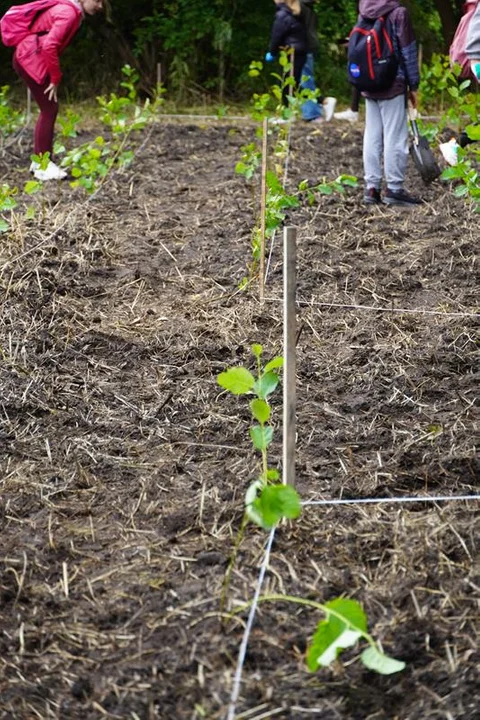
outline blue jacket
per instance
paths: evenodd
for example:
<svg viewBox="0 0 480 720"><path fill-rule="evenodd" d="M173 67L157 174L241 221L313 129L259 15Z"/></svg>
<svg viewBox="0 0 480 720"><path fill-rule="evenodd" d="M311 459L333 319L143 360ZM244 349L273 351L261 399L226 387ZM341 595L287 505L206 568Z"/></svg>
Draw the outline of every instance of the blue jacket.
<svg viewBox="0 0 480 720"><path fill-rule="evenodd" d="M307 53L307 33L305 24L300 15L294 15L286 4L281 3L276 6L276 12L274 22L272 28L269 50L271 54L275 56L279 54L280 48L285 47L293 48L299 53Z"/></svg>
<svg viewBox="0 0 480 720"><path fill-rule="evenodd" d="M360 15L367 18L377 18L388 13L388 23L393 35L393 42L396 54L399 60L399 66L397 75L392 86L386 90L376 92L362 93L365 97L375 99L389 99L405 93L407 89L414 90L418 89L420 78L418 63L418 55L417 46L410 18L407 9L401 5L399 0L360 0L359 7Z"/></svg>

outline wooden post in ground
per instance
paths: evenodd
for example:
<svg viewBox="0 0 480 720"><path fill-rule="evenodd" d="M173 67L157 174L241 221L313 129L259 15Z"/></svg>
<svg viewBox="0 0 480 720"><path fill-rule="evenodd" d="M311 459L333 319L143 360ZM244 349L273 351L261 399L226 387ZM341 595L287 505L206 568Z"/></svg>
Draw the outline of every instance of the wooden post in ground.
<svg viewBox="0 0 480 720"><path fill-rule="evenodd" d="M262 131L262 157L261 180L261 201L260 224L260 246L259 269L259 292L260 302L264 303L265 283L265 244L266 222L266 204L267 188L266 184L267 162L268 128L268 119L264 117Z"/></svg>
<svg viewBox="0 0 480 720"><path fill-rule="evenodd" d="M26 118L26 122L27 126L30 122L31 118L31 100L32 96L31 93L30 88L27 88L27 103Z"/></svg>
<svg viewBox="0 0 480 720"><path fill-rule="evenodd" d="M295 486L296 481L295 474L296 417L296 246L297 230L292 227L284 227L284 257L283 261L284 291L284 311L283 326L284 332L283 351L284 363L283 376L284 380L283 397L283 483Z"/></svg>

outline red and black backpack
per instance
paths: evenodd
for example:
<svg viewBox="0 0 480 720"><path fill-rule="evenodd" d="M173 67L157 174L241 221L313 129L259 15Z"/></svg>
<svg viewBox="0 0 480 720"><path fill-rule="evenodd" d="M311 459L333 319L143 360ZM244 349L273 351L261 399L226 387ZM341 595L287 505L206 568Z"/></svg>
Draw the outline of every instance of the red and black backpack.
<svg viewBox="0 0 480 720"><path fill-rule="evenodd" d="M399 63L395 50L387 15L375 19L371 19L360 16L358 21L350 33L348 45L348 59L347 66L349 81L360 91L372 92L385 90L392 86L397 74Z"/></svg>

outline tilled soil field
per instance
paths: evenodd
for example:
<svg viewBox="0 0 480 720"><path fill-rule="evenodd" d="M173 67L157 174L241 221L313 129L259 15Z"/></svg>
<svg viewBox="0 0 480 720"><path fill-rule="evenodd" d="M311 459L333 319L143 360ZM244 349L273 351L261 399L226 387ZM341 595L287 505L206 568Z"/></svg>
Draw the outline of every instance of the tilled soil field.
<svg viewBox="0 0 480 720"><path fill-rule="evenodd" d="M225 720L247 612L229 613L252 599L264 555L266 533L248 525L227 586L224 581L243 513L244 491L256 474L258 459L250 446L248 403L221 392L215 377L229 365L254 366L250 345L262 342L266 359L282 353L282 247L279 234L273 246L264 305L259 303L257 286L238 291L248 263L257 203L250 185L233 172L243 146L255 138L249 123L170 124L165 120L144 138L131 169L112 177L90 201L66 184L45 186L40 196L19 200L38 207L36 220L26 222L18 212L11 233L1 236L0 569L0 717L6 720L127 718L131 720ZM439 182L426 189L411 169L407 186L423 196L425 203L412 211L363 206L361 189L324 197L291 212L287 223L298 227L297 486L303 500L474 495L480 491L477 396L479 375L478 214ZM367 611L370 630L390 655L408 663L402 674L377 676L360 665L357 652L346 651L343 662L311 675L305 667L305 649L320 617L314 610L285 602L260 603L248 646L236 714L237 720L303 720L479 720L480 711L478 501L308 506L297 521L278 528L262 593L283 593L322 602L343 595L359 600ZM297 123L292 129L288 187L348 173L362 177L361 128L333 124L317 129ZM2 182L22 185L30 149L13 145L1 159ZM271 462L281 461L281 392L273 396L276 427Z"/></svg>

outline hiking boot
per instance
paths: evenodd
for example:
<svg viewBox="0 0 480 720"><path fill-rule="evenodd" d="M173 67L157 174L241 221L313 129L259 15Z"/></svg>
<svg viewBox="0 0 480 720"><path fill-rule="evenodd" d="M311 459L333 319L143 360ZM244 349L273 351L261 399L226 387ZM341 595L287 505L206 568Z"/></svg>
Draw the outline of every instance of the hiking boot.
<svg viewBox="0 0 480 720"><path fill-rule="evenodd" d="M323 101L322 105L325 121L329 122L333 117L336 104L337 100L333 97L326 97Z"/></svg>
<svg viewBox="0 0 480 720"><path fill-rule="evenodd" d="M50 160L47 166L43 171L38 162L33 161L30 166L30 171L36 179L43 181L52 180L60 180L64 179L67 175L66 171L62 170L58 165L51 161Z"/></svg>
<svg viewBox="0 0 480 720"><path fill-rule="evenodd" d="M364 198L364 204L378 204L382 203L380 191L374 187L370 187L365 191Z"/></svg>
<svg viewBox="0 0 480 720"><path fill-rule="evenodd" d="M385 204L395 206L412 206L422 204L422 200L416 197L411 195L405 190L403 188L399 190L392 190L387 188L383 201Z"/></svg>
<svg viewBox="0 0 480 720"><path fill-rule="evenodd" d="M353 123L358 121L359 115L358 111L354 111L349 108L343 111L335 113L333 114L334 119L339 120L351 122Z"/></svg>
<svg viewBox="0 0 480 720"><path fill-rule="evenodd" d="M439 145L439 149L442 155L445 160L449 165L453 166L457 165L458 161L458 148L460 147L455 138L452 138L449 142L443 143Z"/></svg>

